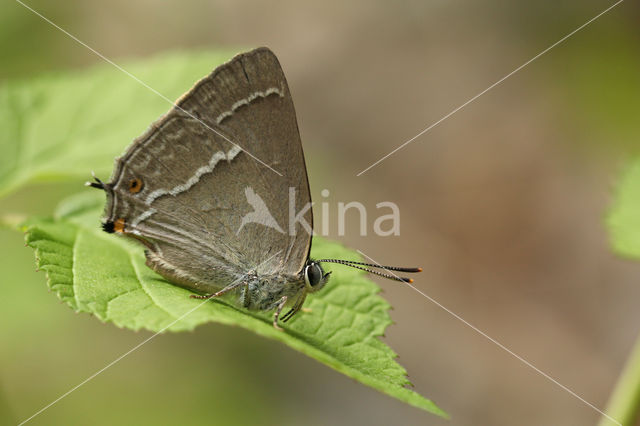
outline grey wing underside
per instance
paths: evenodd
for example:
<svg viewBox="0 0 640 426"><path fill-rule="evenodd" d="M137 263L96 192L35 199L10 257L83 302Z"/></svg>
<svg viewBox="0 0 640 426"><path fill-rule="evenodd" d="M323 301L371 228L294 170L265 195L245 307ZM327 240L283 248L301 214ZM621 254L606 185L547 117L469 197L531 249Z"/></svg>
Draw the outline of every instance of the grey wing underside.
<svg viewBox="0 0 640 426"><path fill-rule="evenodd" d="M275 56L268 48L260 48L237 56L200 81L163 117L151 125L147 132L137 139L117 161L107 192L106 217L112 223L122 220L124 234L141 240L148 248L148 263L160 273L177 282L192 288L194 283L224 285L251 270L267 274L278 272L291 275L301 271L307 259L312 236L298 224L292 236L289 231L289 188L295 191L295 212L299 212L310 200L305 163L293 103L285 77ZM255 210L247 201L247 195L251 190L260 197L279 226L271 227L256 223L242 224L242 218ZM312 226L312 214L309 208L303 217ZM137 187L138 193L130 188L134 179L140 179Z"/></svg>

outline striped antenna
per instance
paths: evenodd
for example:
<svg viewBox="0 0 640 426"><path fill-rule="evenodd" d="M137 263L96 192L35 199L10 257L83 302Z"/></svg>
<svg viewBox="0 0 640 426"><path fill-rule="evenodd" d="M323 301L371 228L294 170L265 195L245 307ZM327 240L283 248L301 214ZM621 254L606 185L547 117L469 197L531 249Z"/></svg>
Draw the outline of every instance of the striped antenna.
<svg viewBox="0 0 640 426"><path fill-rule="evenodd" d="M394 275L381 272L370 269L368 268L377 268L391 271L395 271L409 273L414 273L421 272L423 268L417 268L413 267L409 268L403 267L386 266L355 261L336 259L321 259L315 261L317 262L334 263L352 267L358 269L392 280L401 282L412 283L414 279L402 277L398 277Z"/></svg>

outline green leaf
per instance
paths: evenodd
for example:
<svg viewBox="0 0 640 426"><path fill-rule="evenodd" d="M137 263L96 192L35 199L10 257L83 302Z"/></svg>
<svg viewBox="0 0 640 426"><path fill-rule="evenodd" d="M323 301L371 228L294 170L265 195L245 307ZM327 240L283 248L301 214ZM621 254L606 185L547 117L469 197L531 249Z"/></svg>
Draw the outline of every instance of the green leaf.
<svg viewBox="0 0 640 426"><path fill-rule="evenodd" d="M110 175L114 160L133 139L143 133L146 127L170 108L170 103L114 66L104 63L86 70L45 76L23 81L6 81L0 85L0 184L0 197L27 182L87 178L93 169L99 175ZM122 64L123 68L170 100L176 99L190 88L191 84L211 72L213 68L231 57L232 51L163 54L143 61Z"/></svg>
<svg viewBox="0 0 640 426"><path fill-rule="evenodd" d="M607 223L610 235L611 243L615 252L623 256L637 259L640 258L640 157L630 164L623 173L617 185L614 201L607 218Z"/></svg>
<svg viewBox="0 0 640 426"><path fill-rule="evenodd" d="M284 325L284 333L272 327L272 313L246 311L236 306L232 299L200 301L189 298L190 292L169 283L146 266L142 248L119 236L102 232L99 228L99 219L105 199L102 194L87 193L69 199L60 205L53 218L31 219L25 224L27 244L35 249L38 268L46 271L49 288L75 310L93 314L101 320L135 330L144 328L153 331L184 331L207 322L215 322L243 327L260 335L280 341L344 374L391 396L443 417L448 415L430 401L410 389L405 369L394 361L396 354L378 339L391 323L388 303L376 294L381 290L359 270L335 265L336 272L323 290L309 297L305 305L312 312L302 312ZM360 257L336 243L314 238L313 257L354 259Z"/></svg>

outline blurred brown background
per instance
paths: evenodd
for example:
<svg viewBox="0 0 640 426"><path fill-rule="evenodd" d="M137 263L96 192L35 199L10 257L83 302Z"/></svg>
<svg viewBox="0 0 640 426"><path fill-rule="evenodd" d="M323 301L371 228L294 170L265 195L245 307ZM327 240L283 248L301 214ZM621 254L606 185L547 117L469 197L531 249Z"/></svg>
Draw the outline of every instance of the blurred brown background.
<svg viewBox="0 0 640 426"><path fill-rule="evenodd" d="M631 1L623 3L361 177L356 174L613 3L600 1L484 2L459 1L249 2L68 1L63 3L32 0L28 4L109 58L145 57L169 49L269 46L278 54L293 92L315 200L321 201L320 190L330 189L332 236L337 239L337 201L363 201L375 219L377 201L395 201L402 209L400 237L359 236L356 216L341 241L384 264L418 264L425 269L414 285L596 406L603 408L637 333L640 265L612 256L603 222L615 180L626 158L638 152L640 92L640 7ZM396 324L388 329L385 341L397 351L417 390L451 414L450 423L414 409L355 382L283 346L238 329L208 324L191 333L159 336L33 420L31 424L284 424L580 425L596 423L600 415L414 291L397 283L379 280ZM3 285L0 357L0 421L20 422L147 337L72 312L46 291L44 273L34 273L33 255L16 232L1 230ZM1 79L26 77L47 71L83 67L101 60L20 5L8 1L0 7ZM25 211L47 214L64 194L78 191L75 185L35 185L3 200L0 212Z"/></svg>

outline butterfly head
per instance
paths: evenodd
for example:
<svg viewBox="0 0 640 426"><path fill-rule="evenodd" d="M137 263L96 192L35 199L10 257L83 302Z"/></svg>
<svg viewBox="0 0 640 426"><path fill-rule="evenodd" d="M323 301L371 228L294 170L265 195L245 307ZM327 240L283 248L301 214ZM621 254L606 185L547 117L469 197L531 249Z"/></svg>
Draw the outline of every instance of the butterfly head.
<svg viewBox="0 0 640 426"><path fill-rule="evenodd" d="M329 278L331 272L325 273L320 263L309 259L303 271L305 283L306 288L308 292L315 292L321 289L325 285Z"/></svg>

